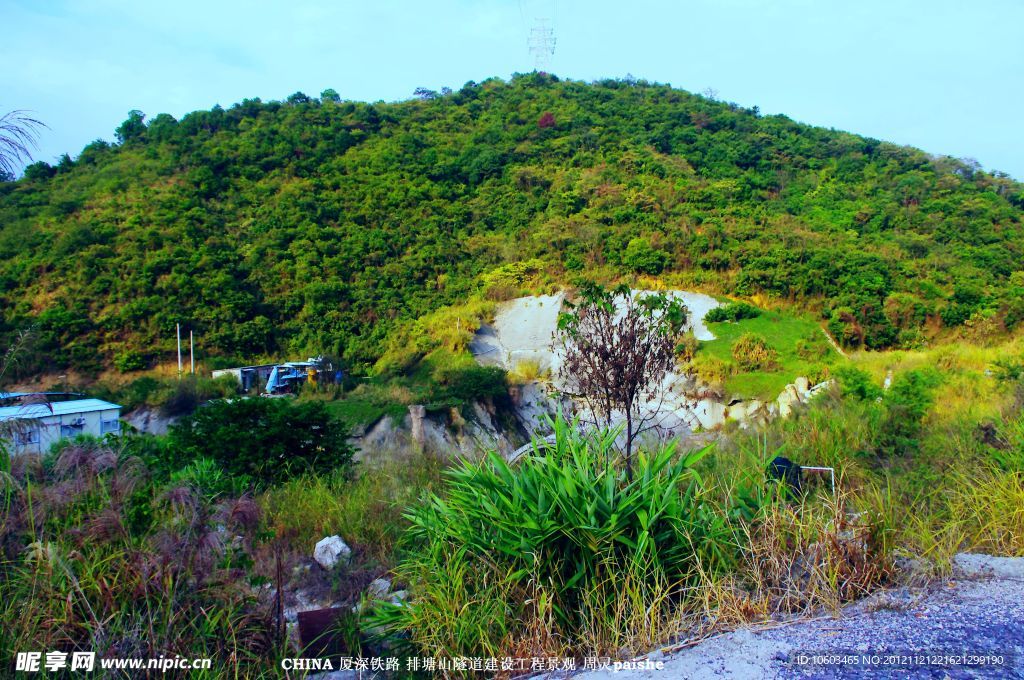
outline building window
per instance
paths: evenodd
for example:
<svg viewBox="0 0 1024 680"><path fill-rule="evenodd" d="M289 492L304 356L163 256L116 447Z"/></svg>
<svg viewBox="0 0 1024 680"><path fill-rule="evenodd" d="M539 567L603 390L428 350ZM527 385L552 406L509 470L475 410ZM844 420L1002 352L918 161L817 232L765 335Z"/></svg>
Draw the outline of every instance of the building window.
<svg viewBox="0 0 1024 680"><path fill-rule="evenodd" d="M25 430L16 432L15 440L18 446L25 446L39 443L39 429L33 426Z"/></svg>
<svg viewBox="0 0 1024 680"><path fill-rule="evenodd" d="M61 433L62 437L73 438L83 433L85 426L85 420L82 416L77 419L61 426Z"/></svg>
<svg viewBox="0 0 1024 680"><path fill-rule="evenodd" d="M101 421L101 434L116 433L120 432L120 423L119 419L115 418L110 420L105 419Z"/></svg>

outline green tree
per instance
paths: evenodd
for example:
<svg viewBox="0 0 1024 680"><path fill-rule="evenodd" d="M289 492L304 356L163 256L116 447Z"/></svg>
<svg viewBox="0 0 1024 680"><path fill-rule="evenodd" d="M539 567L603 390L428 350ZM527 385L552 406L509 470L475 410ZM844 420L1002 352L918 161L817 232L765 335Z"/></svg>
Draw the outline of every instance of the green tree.
<svg viewBox="0 0 1024 680"><path fill-rule="evenodd" d="M115 129L115 136L119 144L124 144L142 138L146 131L145 118L145 114L138 110L133 110L128 113L128 118L119 126Z"/></svg>
<svg viewBox="0 0 1024 680"><path fill-rule="evenodd" d="M882 403L885 409L880 428L878 447L880 453L887 456L905 456L918 451L925 418L934 401L933 391L941 381L941 375L931 369L905 371L896 376L882 398Z"/></svg>
<svg viewBox="0 0 1024 680"><path fill-rule="evenodd" d="M322 473L350 468L353 450L347 442L348 432L340 422L332 418L321 401L296 402L286 399L251 398L214 401L204 406L172 428L171 435L172 444L191 459L206 458L215 461L227 472L233 475L244 475L261 485L272 484L306 472Z"/></svg>
<svg viewBox="0 0 1024 680"><path fill-rule="evenodd" d="M668 254L663 251L653 248L648 240L643 238L635 238L630 240L622 256L622 262L628 269L634 272L655 275L661 273L664 269L668 260Z"/></svg>

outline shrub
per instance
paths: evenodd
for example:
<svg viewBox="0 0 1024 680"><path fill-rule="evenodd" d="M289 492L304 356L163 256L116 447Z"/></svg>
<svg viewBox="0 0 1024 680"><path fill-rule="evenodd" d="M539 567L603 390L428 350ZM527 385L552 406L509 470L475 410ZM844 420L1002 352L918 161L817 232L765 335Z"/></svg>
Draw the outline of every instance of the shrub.
<svg viewBox="0 0 1024 680"><path fill-rule="evenodd" d="M322 401L294 402L288 399L250 398L232 401L216 400L198 410L195 414L172 427L171 436L173 447L195 459L207 458L216 462L231 476L247 475L260 484L271 484L305 472L326 472L349 467L354 449L345 441L349 433L344 426L329 415Z"/></svg>
<svg viewBox="0 0 1024 680"><path fill-rule="evenodd" d="M628 244L622 257L622 262L625 267L634 272L655 275L661 273L668 261L668 253L654 248L645 238L634 238Z"/></svg>
<svg viewBox="0 0 1024 680"><path fill-rule="evenodd" d="M744 371L770 371L778 368L779 355L777 351L768 345L767 341L762 336L752 333L746 333L736 340L732 348L732 356Z"/></svg>
<svg viewBox="0 0 1024 680"><path fill-rule="evenodd" d="M705 321L712 322L734 322L746 319L756 318L762 312L757 308L745 302L735 302L711 309L705 316Z"/></svg>
<svg viewBox="0 0 1024 680"><path fill-rule="evenodd" d="M821 333L815 334L798 340L795 346L795 350L798 356L807 361L820 361L827 358L831 353L831 348Z"/></svg>
<svg viewBox="0 0 1024 680"><path fill-rule="evenodd" d="M508 394L508 381L506 372L498 367L473 365L469 366L448 368L442 371L439 377L439 381L443 386L444 395L455 400L466 402L478 399L502 397Z"/></svg>
<svg viewBox="0 0 1024 680"><path fill-rule="evenodd" d="M114 365L120 372L124 373L143 369L147 366L145 359L138 351L127 349L117 354L114 359Z"/></svg>
<svg viewBox="0 0 1024 680"><path fill-rule="evenodd" d="M993 374L996 379L1001 382L1011 382L1024 379L1024 361L1016 361L1007 357L1002 357L993 362Z"/></svg>
<svg viewBox="0 0 1024 680"><path fill-rule="evenodd" d="M720 388L724 386L729 377L733 376L736 372L736 364L705 353L701 353L696 356L693 362L693 369L702 380L715 386Z"/></svg>
<svg viewBox="0 0 1024 680"><path fill-rule="evenodd" d="M693 362L700 348L700 342L695 336L692 331L687 331L681 336L676 348L676 355L681 362L688 364Z"/></svg>
<svg viewBox="0 0 1024 680"><path fill-rule="evenodd" d="M883 396L885 411L880 427L878 449L883 455L894 456L902 456L919 450L924 418L934 402L933 391L941 381L941 375L932 368L902 372L895 377L890 388Z"/></svg>
<svg viewBox="0 0 1024 680"><path fill-rule="evenodd" d="M882 394L881 388L875 384L868 373L852 366L843 366L835 370L834 374L840 385L842 396L852 396L860 400L873 400L879 398Z"/></svg>
<svg viewBox="0 0 1024 680"><path fill-rule="evenodd" d="M120 403L128 410L147 405L154 405L158 400L157 396L161 391L165 391L166 386L159 380L151 376L142 376L132 381L122 388L110 394L108 399Z"/></svg>
<svg viewBox="0 0 1024 680"><path fill-rule="evenodd" d="M536 359L523 359L517 362L508 376L509 381L520 385L548 378L549 370L541 365L540 361Z"/></svg>
<svg viewBox="0 0 1024 680"><path fill-rule="evenodd" d="M226 474L223 468L216 462L209 458L198 458L169 476L170 487L188 486L207 500L212 501L223 496L239 496L244 493L249 483L248 476L233 476Z"/></svg>
<svg viewBox="0 0 1024 680"><path fill-rule="evenodd" d="M237 395L238 387L236 379L229 375L214 379L189 375L165 385L165 389L157 393L160 399L159 407L162 414L170 417L187 415L193 412L200 404L213 399L221 399Z"/></svg>
<svg viewBox="0 0 1024 680"><path fill-rule="evenodd" d="M673 445L635 455L633 481L629 483L614 448L617 432L589 436L579 433L578 423L554 422L555 444L510 464L494 452L478 463L465 462L449 472L445 496L432 495L410 511L410 540L415 548L398 569L399 577L412 583L414 598L406 607L384 607L380 615L391 630L406 632L423 653L466 655L493 653L496 638L511 646L538 631L531 627L545 620L546 643L591 647L624 642L623 633L639 621L662 615L671 595L679 600L698 571L717 572L734 558L734 548L724 516L713 509L691 468L710 448L679 455ZM459 629L471 621L480 622L469 634ZM437 602L458 606L457 617ZM457 569L450 563L454 556L466 564ZM452 584L453 568L459 575L458 584Z"/></svg>

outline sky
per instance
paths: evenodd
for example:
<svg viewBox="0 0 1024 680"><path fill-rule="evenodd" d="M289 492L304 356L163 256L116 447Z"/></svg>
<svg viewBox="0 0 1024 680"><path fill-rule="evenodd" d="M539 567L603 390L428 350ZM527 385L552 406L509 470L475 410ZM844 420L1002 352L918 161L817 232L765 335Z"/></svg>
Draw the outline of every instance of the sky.
<svg viewBox="0 0 1024 680"><path fill-rule="evenodd" d="M0 25L5 28L0 48L0 113L24 108L47 125L34 158L51 162L66 151L74 158L94 138L113 139L113 131L132 109L180 116L218 104L226 107L245 98L282 99L299 90L313 96L330 87L347 100L392 101L409 98L417 87L439 89L535 69L527 44L531 28L545 18L557 41L549 69L560 77L585 81L630 75L696 92L714 89L719 99L808 122L921 148L930 153L978 160L985 169L1002 171L1024 181L1024 0L699 0L607 2L603 0L292 0L275 2L219 0L160 2L109 0L0 0Z"/></svg>

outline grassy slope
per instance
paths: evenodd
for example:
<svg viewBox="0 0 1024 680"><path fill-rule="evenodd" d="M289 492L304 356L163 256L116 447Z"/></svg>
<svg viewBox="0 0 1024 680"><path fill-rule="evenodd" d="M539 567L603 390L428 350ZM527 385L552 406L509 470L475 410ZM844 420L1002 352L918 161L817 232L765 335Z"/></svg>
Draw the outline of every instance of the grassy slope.
<svg viewBox="0 0 1024 680"><path fill-rule="evenodd" d="M709 330L716 336L715 340L702 343L700 351L724 362L733 363L732 346L743 334L754 333L763 337L771 347L779 353L779 369L772 371L758 371L738 372L726 378L724 388L729 395L741 398L754 398L770 400L776 398L785 386L799 376L806 376L812 379L821 374L823 366L834 361L838 356L830 346L823 358L805 358L798 353L798 343L803 340L809 341L819 348L825 340L819 325L812 320L787 312L766 310L758 317L737 322L708 323Z"/></svg>

